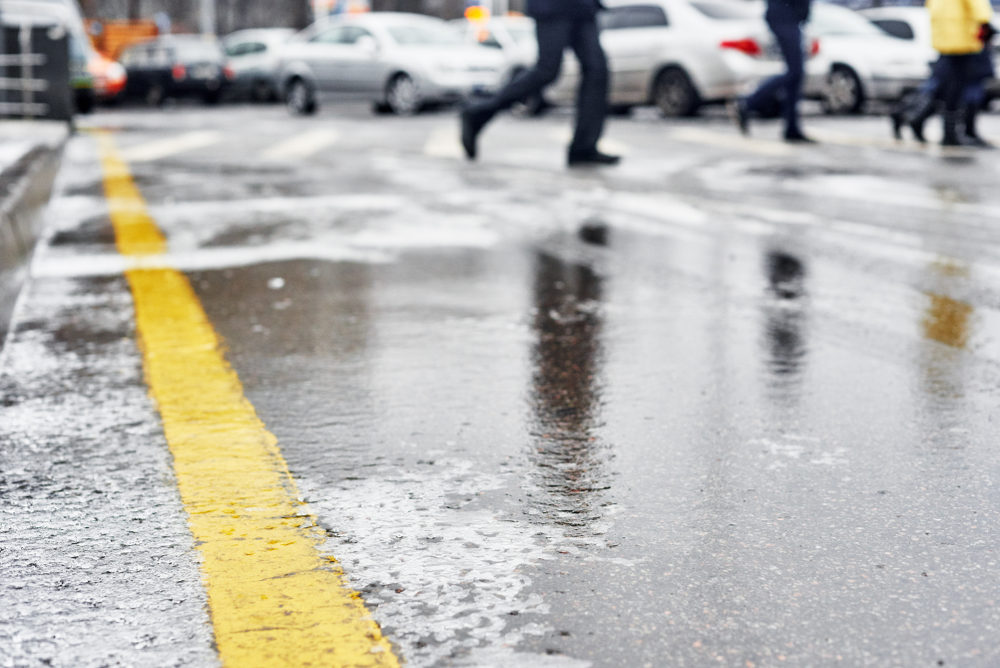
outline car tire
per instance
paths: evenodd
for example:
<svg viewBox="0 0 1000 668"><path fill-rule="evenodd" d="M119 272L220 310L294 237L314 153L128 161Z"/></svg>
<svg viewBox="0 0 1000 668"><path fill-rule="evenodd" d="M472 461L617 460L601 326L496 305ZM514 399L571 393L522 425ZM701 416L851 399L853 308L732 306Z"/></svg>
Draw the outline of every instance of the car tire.
<svg viewBox="0 0 1000 668"><path fill-rule="evenodd" d="M402 116L408 116L416 114L420 109L423 103L416 82L408 75L404 73L398 73L387 84L385 102L394 114Z"/></svg>
<svg viewBox="0 0 1000 668"><path fill-rule="evenodd" d="M652 92L652 102L658 109L663 116L672 118L694 116L701 105L699 96L688 74L679 67L670 67L661 71L654 81Z"/></svg>
<svg viewBox="0 0 1000 668"><path fill-rule="evenodd" d="M866 100L860 79L854 70L847 66L839 65L833 67L828 76L821 101L824 111L829 114L859 114Z"/></svg>
<svg viewBox="0 0 1000 668"><path fill-rule="evenodd" d="M285 102L288 109L293 115L310 115L316 112L317 106L315 95L311 87L302 78L296 77L290 81L286 88L285 97Z"/></svg>

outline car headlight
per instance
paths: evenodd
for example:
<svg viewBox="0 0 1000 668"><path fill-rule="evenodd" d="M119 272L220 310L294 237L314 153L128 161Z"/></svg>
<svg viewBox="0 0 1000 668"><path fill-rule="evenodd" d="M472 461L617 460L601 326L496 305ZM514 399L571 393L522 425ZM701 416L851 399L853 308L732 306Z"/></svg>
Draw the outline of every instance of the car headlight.
<svg viewBox="0 0 1000 668"><path fill-rule="evenodd" d="M106 71L106 77L108 81L116 84L122 82L126 79L126 71L124 67L117 62L113 62L108 67Z"/></svg>

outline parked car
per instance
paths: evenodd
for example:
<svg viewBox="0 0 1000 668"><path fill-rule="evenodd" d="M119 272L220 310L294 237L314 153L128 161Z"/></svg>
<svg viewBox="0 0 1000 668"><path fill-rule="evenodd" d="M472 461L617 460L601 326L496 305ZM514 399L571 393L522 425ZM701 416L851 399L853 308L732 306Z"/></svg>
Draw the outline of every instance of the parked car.
<svg viewBox="0 0 1000 668"><path fill-rule="evenodd" d="M87 67L94 80L94 88L97 101L106 104L113 104L119 101L124 94L127 77L125 68L119 63L102 54L95 49L91 49L88 58Z"/></svg>
<svg viewBox="0 0 1000 668"><path fill-rule="evenodd" d="M705 104L723 102L744 93L753 82L781 71L782 65L778 49L763 19L764 8L761 3L720 0L606 0L607 11L600 13L601 41L608 58L610 73L609 103L620 111L642 105L655 105L665 117L693 116ZM570 56L564 61L563 73L549 93L557 101L571 100L580 76L576 60Z"/></svg>
<svg viewBox="0 0 1000 668"><path fill-rule="evenodd" d="M226 64L225 57L220 44L215 38L199 35L168 35L131 45L121 53L121 62L127 72L125 98L141 99L152 105L159 105L169 98L196 97L208 104L217 103L225 89L232 82L233 74Z"/></svg>
<svg viewBox="0 0 1000 668"><path fill-rule="evenodd" d="M859 113L868 101L896 101L907 92L919 86L930 73L930 65L936 58L935 52L926 45L892 37L855 11L825 2L814 2L806 32L818 45L818 53L808 69L804 89L804 97L820 100L828 113Z"/></svg>
<svg viewBox="0 0 1000 668"><path fill-rule="evenodd" d="M391 12L375 12L363 14L347 14L318 22L293 38L283 50L279 75L284 98L292 113L306 114L315 112L320 97L329 94L360 96L371 101L376 111L390 111L403 115L416 113L427 104L457 101L477 91L489 92L499 87L505 66L503 57L494 49L468 44L443 20L423 15Z"/></svg>
<svg viewBox="0 0 1000 668"><path fill-rule="evenodd" d="M858 12L884 31L897 38L915 43L931 49L931 30L929 14L925 7L907 6L888 6L863 10ZM1000 96L1000 80L994 78L986 84L987 95L990 100ZM991 54L995 70L1000 71L1000 45L995 40L991 47Z"/></svg>
<svg viewBox="0 0 1000 668"><path fill-rule="evenodd" d="M280 50L296 32L291 29L283 28L242 30L231 33L223 39L223 45L230 67L234 73L233 90L235 94L245 96L255 101L262 102L280 100L280 89L278 79Z"/></svg>
<svg viewBox="0 0 1000 668"><path fill-rule="evenodd" d="M68 35L70 83L75 111L88 114L95 107L96 98L94 78L88 68L88 59L93 51L86 33L78 7L74 10L75 5L69 5L62 0L0 0L0 14L5 24L61 25L66 28Z"/></svg>

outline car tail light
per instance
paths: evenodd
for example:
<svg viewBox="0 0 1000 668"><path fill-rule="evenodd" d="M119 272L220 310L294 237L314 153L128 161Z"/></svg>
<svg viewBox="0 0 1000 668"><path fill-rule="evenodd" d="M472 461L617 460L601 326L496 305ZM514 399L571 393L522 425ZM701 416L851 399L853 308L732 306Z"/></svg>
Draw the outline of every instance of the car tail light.
<svg viewBox="0 0 1000 668"><path fill-rule="evenodd" d="M172 76L174 80L181 80L185 78L187 74L186 68L181 64L175 64L171 71Z"/></svg>
<svg viewBox="0 0 1000 668"><path fill-rule="evenodd" d="M229 66L227 65L223 67L223 71L224 75L227 80L231 80L235 79L235 71Z"/></svg>
<svg viewBox="0 0 1000 668"><path fill-rule="evenodd" d="M763 51L759 43L755 39L749 38L736 40L728 40L721 42L720 47L724 49L733 49L741 52L747 55L755 57L763 55Z"/></svg>
<svg viewBox="0 0 1000 668"><path fill-rule="evenodd" d="M817 39L813 39L811 42L809 53L810 56L817 56L820 52L820 41Z"/></svg>

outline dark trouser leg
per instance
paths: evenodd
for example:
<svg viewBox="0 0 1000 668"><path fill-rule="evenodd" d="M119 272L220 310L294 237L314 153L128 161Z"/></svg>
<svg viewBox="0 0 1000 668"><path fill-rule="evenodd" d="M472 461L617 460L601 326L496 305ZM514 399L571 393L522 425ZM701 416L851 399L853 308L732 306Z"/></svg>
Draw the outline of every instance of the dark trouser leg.
<svg viewBox="0 0 1000 668"><path fill-rule="evenodd" d="M569 19L542 19L536 21L536 32L538 47L538 57L535 65L530 69L510 82L489 99L472 106L473 111L491 116L511 106L518 101L540 92L558 77L562 63L563 53L570 43L571 33L574 23Z"/></svg>
<svg viewBox="0 0 1000 668"><path fill-rule="evenodd" d="M786 65L786 72L764 82L746 101L747 111L759 112L774 96L780 90L784 91L784 97L782 101L786 136L801 134L798 111L798 106L804 74L804 59L802 45L802 33L798 23L776 23L768 22L769 26L774 35Z"/></svg>
<svg viewBox="0 0 1000 668"><path fill-rule="evenodd" d="M581 75L577 96L575 133L569 149L570 153L586 153L595 151L602 132L607 113L608 79L608 70L606 58L600 43L596 20L590 19L574 23L570 39L570 44L580 65Z"/></svg>
<svg viewBox="0 0 1000 668"><path fill-rule="evenodd" d="M975 54L963 54L961 55L945 55L941 58L945 75L943 79L943 95L945 106L943 134L942 144L949 146L961 145L957 129L962 93L970 79L974 62Z"/></svg>

